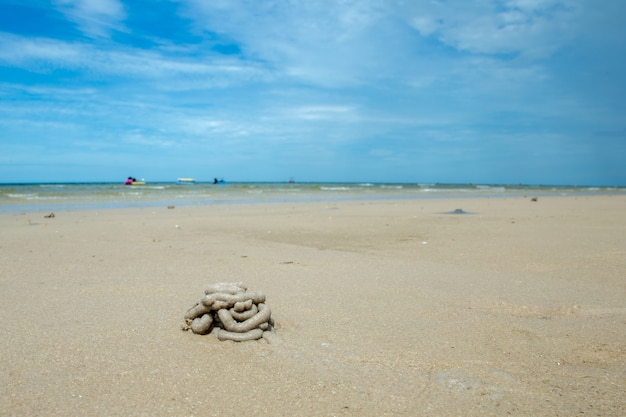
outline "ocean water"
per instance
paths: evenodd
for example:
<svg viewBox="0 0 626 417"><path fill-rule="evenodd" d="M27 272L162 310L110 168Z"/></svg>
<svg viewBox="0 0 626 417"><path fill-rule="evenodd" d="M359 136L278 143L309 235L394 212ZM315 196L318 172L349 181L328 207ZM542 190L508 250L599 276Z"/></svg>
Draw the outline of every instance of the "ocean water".
<svg viewBox="0 0 626 417"><path fill-rule="evenodd" d="M308 202L404 199L499 197L523 197L597 195L626 195L626 187L592 187L558 186L449 184L386 183L288 183L236 182L221 184L202 182L191 184L180 184L173 182L150 182L144 185L130 186L118 183L0 184L0 212L15 212L145 207L175 205L250 204L277 202Z"/></svg>

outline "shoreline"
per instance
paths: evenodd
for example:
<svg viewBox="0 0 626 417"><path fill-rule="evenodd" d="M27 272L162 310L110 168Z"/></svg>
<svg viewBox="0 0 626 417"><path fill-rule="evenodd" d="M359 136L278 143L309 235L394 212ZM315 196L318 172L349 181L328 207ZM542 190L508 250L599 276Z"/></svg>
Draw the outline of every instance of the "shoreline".
<svg viewBox="0 0 626 417"><path fill-rule="evenodd" d="M626 195L522 198L488 198L339 201L130 208L55 212L55 218L44 218L43 213L0 213L2 262L0 266L1 414L14 415L346 415L376 416L453 415L623 415L626 411L623 389L626 379L626 282ZM266 295L281 343L252 342L234 343L180 331L185 311L198 300L209 283L242 281ZM472 214L449 214L459 209Z"/></svg>
<svg viewBox="0 0 626 417"><path fill-rule="evenodd" d="M55 211L73 212L107 210L142 209L169 207L197 207L201 208L225 206L253 206L269 204L324 204L357 202L355 203L401 201L457 200L490 199L518 199L563 198L612 197L626 196L626 193L619 191L584 191L573 193L565 193L544 191L540 193L518 193L479 195L472 194L464 195L437 195L405 196L400 195L384 196L373 196L369 195L357 196L334 196L333 198L314 196L286 197L276 197L269 199L262 199L251 197L246 199L242 198L214 200L169 199L145 201L112 201L39 203L29 204L0 204L0 214L31 213L41 213Z"/></svg>
<svg viewBox="0 0 626 417"><path fill-rule="evenodd" d="M486 198L505 198L574 196L626 195L626 187L531 186L527 185L424 184L342 183L235 183L217 186L209 183L199 183L192 185L182 185L171 183L160 183L131 187L114 183L76 184L34 184L0 185L0 212L52 211L57 210L101 210L111 208L153 207L174 205L183 206L237 205L246 204L287 203L299 202L306 203L352 201L365 201Z"/></svg>

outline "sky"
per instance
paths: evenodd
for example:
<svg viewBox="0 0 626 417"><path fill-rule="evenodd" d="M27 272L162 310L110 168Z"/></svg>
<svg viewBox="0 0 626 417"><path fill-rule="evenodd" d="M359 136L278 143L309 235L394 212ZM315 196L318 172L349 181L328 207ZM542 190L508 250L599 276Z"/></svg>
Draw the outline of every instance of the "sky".
<svg viewBox="0 0 626 417"><path fill-rule="evenodd" d="M626 0L46 0L0 0L0 183L27 182L123 181L128 175L152 181L174 181L181 176L205 181L220 176L229 181L300 181L587 185L626 186Z"/></svg>

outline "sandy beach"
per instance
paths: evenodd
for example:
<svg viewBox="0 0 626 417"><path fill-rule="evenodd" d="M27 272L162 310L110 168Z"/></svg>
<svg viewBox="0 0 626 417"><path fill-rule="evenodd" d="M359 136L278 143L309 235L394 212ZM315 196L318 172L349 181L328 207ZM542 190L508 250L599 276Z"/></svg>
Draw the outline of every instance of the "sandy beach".
<svg viewBox="0 0 626 417"><path fill-rule="evenodd" d="M496 416L626 416L626 196L595 196L589 197L496 198L197 206L72 211L27 213L0 213L0 379L0 415L5 416ZM265 292L276 326L276 340L237 343L181 331L185 311L200 299L208 283L242 281L251 289ZM460 208L465 214L449 214Z"/></svg>

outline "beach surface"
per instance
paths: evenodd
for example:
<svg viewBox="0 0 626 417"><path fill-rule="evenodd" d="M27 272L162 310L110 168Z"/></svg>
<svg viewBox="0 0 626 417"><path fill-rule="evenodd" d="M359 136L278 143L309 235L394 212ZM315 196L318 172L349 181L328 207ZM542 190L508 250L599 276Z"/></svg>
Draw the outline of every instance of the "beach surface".
<svg viewBox="0 0 626 417"><path fill-rule="evenodd" d="M620 196L577 197L441 199L160 207L56 212L0 213L0 416L423 416L626 416L626 197ZM242 281L252 290L265 292L276 326L275 340L237 343L181 331L185 311L200 300L208 283Z"/></svg>

